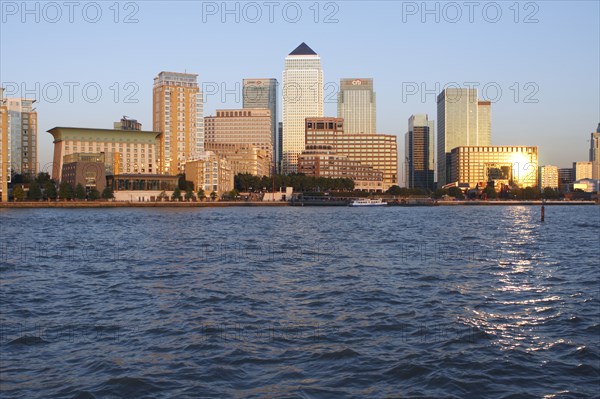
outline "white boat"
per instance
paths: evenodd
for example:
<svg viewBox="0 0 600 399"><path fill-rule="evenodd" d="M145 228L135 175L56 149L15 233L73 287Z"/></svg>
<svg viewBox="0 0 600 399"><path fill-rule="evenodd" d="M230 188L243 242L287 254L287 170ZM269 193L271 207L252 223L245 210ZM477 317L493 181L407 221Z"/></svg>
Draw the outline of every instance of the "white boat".
<svg viewBox="0 0 600 399"><path fill-rule="evenodd" d="M382 199L375 199L362 198L355 200L350 203L349 206L386 206L387 204L388 203L382 201Z"/></svg>

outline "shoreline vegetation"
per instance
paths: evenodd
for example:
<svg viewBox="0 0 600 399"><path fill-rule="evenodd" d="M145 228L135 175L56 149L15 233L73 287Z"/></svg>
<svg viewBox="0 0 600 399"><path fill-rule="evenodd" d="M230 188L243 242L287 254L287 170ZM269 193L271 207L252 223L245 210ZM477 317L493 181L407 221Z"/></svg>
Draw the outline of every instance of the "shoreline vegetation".
<svg viewBox="0 0 600 399"><path fill-rule="evenodd" d="M8 209L9 208L126 208L130 207L137 208L185 208L234 207L272 207L291 206L290 202L284 201L273 202L263 201L225 201L203 202L184 202L186 201L151 202L108 201L25 201L21 202L0 202L0 208ZM443 201L436 201L436 205L443 206L515 206L568 205L572 206L577 205L599 205L594 201L556 201L526 200L477 200Z"/></svg>

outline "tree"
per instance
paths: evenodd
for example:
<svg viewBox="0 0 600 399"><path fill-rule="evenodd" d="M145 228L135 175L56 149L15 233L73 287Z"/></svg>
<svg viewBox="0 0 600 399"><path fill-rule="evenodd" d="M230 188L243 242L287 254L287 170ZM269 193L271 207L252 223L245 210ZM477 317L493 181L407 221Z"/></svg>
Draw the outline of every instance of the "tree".
<svg viewBox="0 0 600 399"><path fill-rule="evenodd" d="M50 175L48 173L44 172L40 172L35 179L40 186L40 187L45 186L46 183L50 181L51 181Z"/></svg>
<svg viewBox="0 0 600 399"><path fill-rule="evenodd" d="M94 201L100 198L100 194L98 190L95 188L93 188L89 191L88 196L89 200Z"/></svg>
<svg viewBox="0 0 600 399"><path fill-rule="evenodd" d="M453 197L457 199L464 199L464 196L462 190L458 187L450 187L448 190L448 195Z"/></svg>
<svg viewBox="0 0 600 399"><path fill-rule="evenodd" d="M202 201L207 198L206 197L204 190L201 188L199 188L197 192L197 198L201 201Z"/></svg>
<svg viewBox="0 0 600 399"><path fill-rule="evenodd" d="M159 193L158 198L159 201L163 201L164 199L168 199L168 196L167 196L165 191L164 190Z"/></svg>
<svg viewBox="0 0 600 399"><path fill-rule="evenodd" d="M86 193L85 188L80 184L82 183L78 183L76 186L75 191L75 198L80 199L85 199L86 197Z"/></svg>
<svg viewBox="0 0 600 399"><path fill-rule="evenodd" d="M215 201L218 195L217 194L215 191L212 191L210 195L211 200L214 201Z"/></svg>
<svg viewBox="0 0 600 399"><path fill-rule="evenodd" d="M443 197L444 195L448 195L448 191L447 189L443 189L439 188L441 189L436 189L434 193L433 194L433 198L439 199Z"/></svg>
<svg viewBox="0 0 600 399"><path fill-rule="evenodd" d="M62 182L59 187L59 196L60 198L65 200L69 200L73 198L73 189L71 185L66 182Z"/></svg>
<svg viewBox="0 0 600 399"><path fill-rule="evenodd" d="M187 189L185 193L185 199L189 201L190 200L194 199L194 194L193 189Z"/></svg>
<svg viewBox="0 0 600 399"><path fill-rule="evenodd" d="M47 180L44 186L45 196L48 200L55 200L57 197L57 193L55 184L54 180Z"/></svg>
<svg viewBox="0 0 600 399"><path fill-rule="evenodd" d="M392 185L391 188L390 186L386 192L386 193L392 195L400 195L401 189L400 187L396 185Z"/></svg>
<svg viewBox="0 0 600 399"><path fill-rule="evenodd" d="M546 187L543 191L543 198L548 199L556 199L560 198L560 193L555 189L550 187Z"/></svg>
<svg viewBox="0 0 600 399"><path fill-rule="evenodd" d="M179 201L182 198L181 191L179 188L180 187L176 187L173 192L172 195L172 199L175 200Z"/></svg>
<svg viewBox="0 0 600 399"><path fill-rule="evenodd" d="M113 190L110 186L106 186L103 191L102 194L102 198L106 200L112 199L114 198L114 194Z"/></svg>
<svg viewBox="0 0 600 399"><path fill-rule="evenodd" d="M19 184L20 185L16 185L13 189L13 197L15 201L23 201L25 198L25 192L23 186Z"/></svg>
<svg viewBox="0 0 600 399"><path fill-rule="evenodd" d="M230 199L231 198L233 200L237 199L239 196L239 192L235 189L234 189L229 192Z"/></svg>
<svg viewBox="0 0 600 399"><path fill-rule="evenodd" d="M40 186L37 181L36 182L35 180L30 183L29 188L28 194L27 196L29 200L34 201L39 201L42 197L42 192L40 188Z"/></svg>
<svg viewBox="0 0 600 399"><path fill-rule="evenodd" d="M493 199L497 198L497 194L495 188L491 186L488 186L484 188L483 192L487 197L489 199Z"/></svg>

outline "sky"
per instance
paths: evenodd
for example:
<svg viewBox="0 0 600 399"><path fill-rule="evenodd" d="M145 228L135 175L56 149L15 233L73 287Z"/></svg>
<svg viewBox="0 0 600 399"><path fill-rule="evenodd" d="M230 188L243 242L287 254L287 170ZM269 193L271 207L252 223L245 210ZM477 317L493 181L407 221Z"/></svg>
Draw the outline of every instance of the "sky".
<svg viewBox="0 0 600 399"><path fill-rule="evenodd" d="M161 71L196 73L205 91L205 115L213 115L216 109L242 107L240 83L246 77L281 79L285 56L304 41L321 56L325 85L325 116L337 116L336 101L340 78L373 78L377 97L377 132L398 135L400 159L404 156L404 135L411 114L426 113L436 121L436 95L445 87L479 87L481 99L492 100L492 145L538 145L540 163L568 167L575 161L588 161L589 137L600 121L600 1L479 2L365 1L259 1L255 2L169 1L114 1L32 2L0 1L0 85L6 88L5 96L35 98L38 115L38 154L41 172L52 162L52 136L46 131L56 126L109 128L124 115L142 122L144 130L152 130L152 79Z"/></svg>

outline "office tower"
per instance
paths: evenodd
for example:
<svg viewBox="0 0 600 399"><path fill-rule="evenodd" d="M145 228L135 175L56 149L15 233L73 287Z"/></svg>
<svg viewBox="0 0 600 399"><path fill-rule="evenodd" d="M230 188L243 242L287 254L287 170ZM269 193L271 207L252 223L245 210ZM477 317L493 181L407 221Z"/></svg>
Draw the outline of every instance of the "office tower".
<svg viewBox="0 0 600 399"><path fill-rule="evenodd" d="M452 182L449 178L449 155L453 148L460 146L491 146L491 106L489 101L478 101L478 89L450 88L442 91L437 98L438 137L437 144L437 170L438 188Z"/></svg>
<svg viewBox="0 0 600 399"><path fill-rule="evenodd" d="M363 165L361 162L349 159L347 156L339 154L331 145L307 145L306 148L299 157L298 166L298 172L308 176L332 178L346 178L354 180L354 189L364 191L382 191L383 185L383 172L374 169L369 165Z"/></svg>
<svg viewBox="0 0 600 399"><path fill-rule="evenodd" d="M3 95L4 89L0 87L0 180L1 202L8 202L8 184L11 180L11 170L10 166L11 160L10 143L8 107L7 106Z"/></svg>
<svg viewBox="0 0 600 399"><path fill-rule="evenodd" d="M574 174L573 168L559 168L558 172L559 178L559 190L562 192L568 192L571 184L574 182Z"/></svg>
<svg viewBox="0 0 600 399"><path fill-rule="evenodd" d="M434 190L434 121L429 121L427 114L411 115L408 124L408 131L405 135L405 148L406 186L409 188L417 188L430 190Z"/></svg>
<svg viewBox="0 0 600 399"><path fill-rule="evenodd" d="M166 72L161 72L154 80L153 95L153 130L162 133L159 149L159 173L175 175L183 172L185 162L195 158L204 152L203 100L201 91L197 82L197 74Z"/></svg>
<svg viewBox="0 0 600 399"><path fill-rule="evenodd" d="M391 186L398 184L398 168L397 139L396 135L372 134L348 134L344 132L344 119L324 117L325 118L306 118L306 146L331 146L337 154L346 156L351 160L358 161L364 166L371 166L374 170L383 172L382 192L386 190Z"/></svg>
<svg viewBox="0 0 600 399"><path fill-rule="evenodd" d="M312 117L322 117L324 113L323 80L323 73L319 55L303 42L285 58L285 68L283 74L283 86L282 90L283 98L282 174L296 173L298 156L305 148L305 119Z"/></svg>
<svg viewBox="0 0 600 399"><path fill-rule="evenodd" d="M37 173L37 113L33 107L35 100L7 98L5 101L8 113L8 127L10 138L11 175L20 174L35 177Z"/></svg>
<svg viewBox="0 0 600 399"><path fill-rule="evenodd" d="M592 162L573 162L573 172L574 182L582 179L592 179L593 171Z"/></svg>
<svg viewBox="0 0 600 399"><path fill-rule="evenodd" d="M559 169L557 166L549 165L539 166L539 185L540 191L548 187L555 189L559 189Z"/></svg>
<svg viewBox="0 0 600 399"><path fill-rule="evenodd" d="M278 124L277 137L277 141L276 145L277 147L276 172L279 174L283 173L282 172L282 164L283 142L283 122L279 122Z"/></svg>
<svg viewBox="0 0 600 399"><path fill-rule="evenodd" d="M56 127L47 131L54 137L54 152L52 176L55 180L61 181L62 167L66 156L73 154L104 154L107 175L132 174L156 174L158 170L157 159L161 133L157 132L108 129L102 129L67 127Z"/></svg>
<svg viewBox="0 0 600 399"><path fill-rule="evenodd" d="M338 112L337 116L344 119L344 129L346 133L353 134L376 134L376 96L373 90L373 78L348 78L340 80L340 90L338 94Z"/></svg>
<svg viewBox="0 0 600 399"><path fill-rule="evenodd" d="M243 79L243 108L269 108L271 116L271 126L273 153L273 161L276 165L280 160L281 155L278 151L278 125L277 102L277 89L278 81L273 78L266 79Z"/></svg>
<svg viewBox="0 0 600 399"><path fill-rule="evenodd" d="M205 142L205 151L212 151L220 157L226 158L230 165L234 176L240 174L249 174L262 177L271 175L272 171L272 165L270 156L266 151L248 144L217 143Z"/></svg>
<svg viewBox="0 0 600 399"><path fill-rule="evenodd" d="M600 180L600 124L599 122L596 132L591 133L590 145L589 156L589 161L592 162L592 179L596 180L596 181Z"/></svg>
<svg viewBox="0 0 600 399"><path fill-rule="evenodd" d="M538 148L534 146L460 146L452 149L449 157L450 163L449 176L452 182L460 184L468 184L470 188L485 188L489 182L494 182L496 186L501 185L517 186L522 188L538 186Z"/></svg>
<svg viewBox="0 0 600 399"><path fill-rule="evenodd" d="M266 108L247 108L243 109L217 110L215 116L209 116L204 118L205 128L205 143L218 144L229 144L250 145L266 152L271 165L273 161L272 124L271 111ZM271 172L266 175L270 176Z"/></svg>

